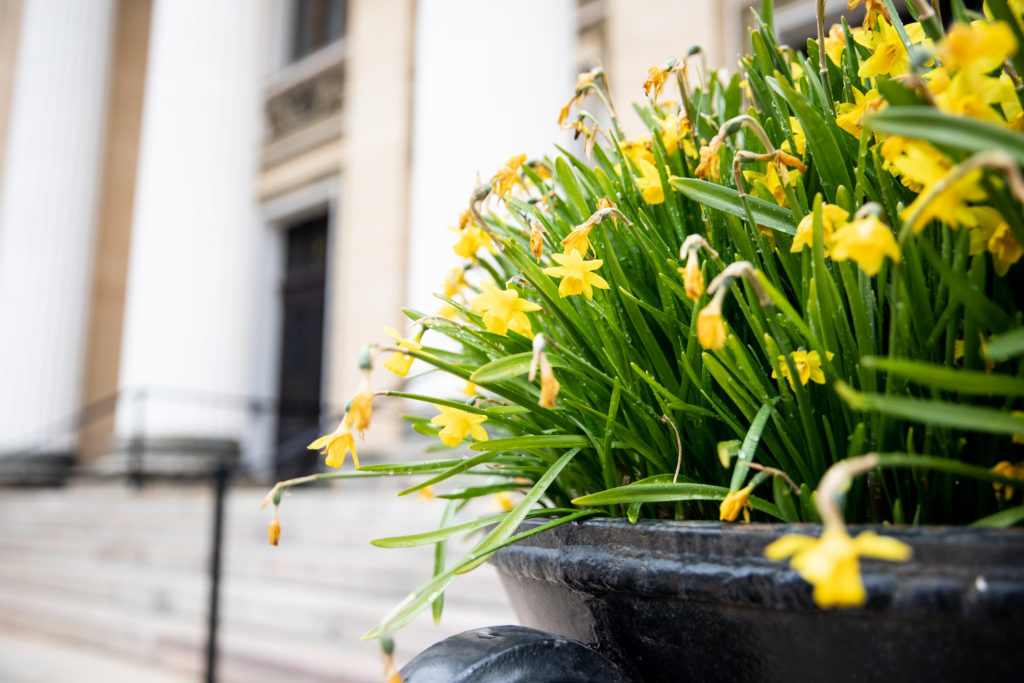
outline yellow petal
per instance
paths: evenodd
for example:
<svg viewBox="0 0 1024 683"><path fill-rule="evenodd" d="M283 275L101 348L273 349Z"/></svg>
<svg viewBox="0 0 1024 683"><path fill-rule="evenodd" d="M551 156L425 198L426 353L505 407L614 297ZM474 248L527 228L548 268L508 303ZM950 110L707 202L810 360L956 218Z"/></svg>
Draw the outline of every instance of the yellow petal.
<svg viewBox="0 0 1024 683"><path fill-rule="evenodd" d="M781 537L767 546L764 551L765 557L770 560L780 560L791 556L808 548L816 543L817 539L806 536L794 534L789 534Z"/></svg>

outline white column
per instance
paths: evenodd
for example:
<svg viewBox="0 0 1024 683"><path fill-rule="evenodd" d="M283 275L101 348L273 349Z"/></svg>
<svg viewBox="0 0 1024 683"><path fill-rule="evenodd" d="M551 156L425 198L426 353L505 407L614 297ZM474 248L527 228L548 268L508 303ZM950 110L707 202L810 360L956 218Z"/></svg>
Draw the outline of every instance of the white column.
<svg viewBox="0 0 1024 683"><path fill-rule="evenodd" d="M240 438L244 429L245 405L231 398L251 394L249 377L255 298L252 288L259 226L254 191L260 130L261 11L249 0L173 0L156 2L152 19L121 361L120 384L123 389L147 391L143 420L145 436ZM137 413L130 404L120 406L117 431L122 438L133 434Z"/></svg>
<svg viewBox="0 0 1024 683"><path fill-rule="evenodd" d="M575 3L570 0L495 0L483 3L472 0L421 0L417 4L415 65L409 299L412 306L433 313L441 304L430 293L437 291L449 267L460 260L450 251L456 237L444 227L455 225L473 190L477 173L485 182L509 157L525 152L530 158L554 152L554 142L567 139L557 125L557 115L575 88Z"/></svg>
<svg viewBox="0 0 1024 683"><path fill-rule="evenodd" d="M69 433L60 434L48 427L69 417L79 408L93 244L102 156L113 14L111 0L84 2L35 0L23 4L0 203L0 453L27 448L65 449Z"/></svg>

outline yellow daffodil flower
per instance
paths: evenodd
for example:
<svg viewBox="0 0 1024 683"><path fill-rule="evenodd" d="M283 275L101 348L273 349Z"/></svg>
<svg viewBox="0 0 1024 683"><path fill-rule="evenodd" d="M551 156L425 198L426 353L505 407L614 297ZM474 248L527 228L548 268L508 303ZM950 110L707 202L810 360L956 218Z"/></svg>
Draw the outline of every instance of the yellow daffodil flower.
<svg viewBox="0 0 1024 683"><path fill-rule="evenodd" d="M543 229L541 225L538 221L534 220L531 223L531 230L529 239L529 243L531 252L539 262L543 252Z"/></svg>
<svg viewBox="0 0 1024 683"><path fill-rule="evenodd" d="M493 495L491 507L498 510L505 512L511 511L515 506L515 501L511 493L507 491L503 491Z"/></svg>
<svg viewBox="0 0 1024 683"><path fill-rule="evenodd" d="M560 388L560 384L554 375L552 367L545 353L541 351L539 361L541 386L538 404L540 407L553 408Z"/></svg>
<svg viewBox="0 0 1024 683"><path fill-rule="evenodd" d="M594 224L589 220L575 227L561 242L565 252L577 251L585 256L590 252L593 248L589 240L589 236Z"/></svg>
<svg viewBox="0 0 1024 683"><path fill-rule="evenodd" d="M593 288L608 289L609 285L603 278L593 272L603 264L603 260L599 259L585 261L579 251L575 249L567 253L559 254L552 254L552 258L559 266L546 268L542 271L547 275L562 279L559 288L560 297L566 297L582 293L588 299L593 299Z"/></svg>
<svg viewBox="0 0 1024 683"><path fill-rule="evenodd" d="M988 195L980 183L983 174L979 169L968 174L929 198L930 184L926 185L918 196L901 214L905 221L912 215L916 214L911 230L919 233L933 219L942 220L952 227L971 226L976 219L976 214L970 210L968 202L982 200Z"/></svg>
<svg viewBox="0 0 1024 683"><path fill-rule="evenodd" d="M951 26L937 48L937 55L941 63L948 69L966 69L979 73L988 73L1000 66L1008 58L1015 54L1018 46L1012 30L1008 25L1000 21L991 22L978 20L969 24L957 23Z"/></svg>
<svg viewBox="0 0 1024 683"><path fill-rule="evenodd" d="M460 230L454 229L459 235L459 239L453 247L453 250L456 255L468 259L475 258L477 252L482 247L493 253L495 250L491 240L487 233L473 223Z"/></svg>
<svg viewBox="0 0 1024 683"><path fill-rule="evenodd" d="M910 68L910 60L909 55L899 35L892 24L884 18L879 18L876 30L867 31L854 37L854 41L868 48L872 55L861 63L857 74L861 78L871 78L881 75L899 76L908 72ZM922 43L926 39L920 23L905 24L906 33L912 44Z"/></svg>
<svg viewBox="0 0 1024 683"><path fill-rule="evenodd" d="M1015 465L1007 461L1001 461L990 469L993 473L1012 478L1024 478L1024 461L1019 462ZM1013 486L999 482L993 482L992 486L998 498L1001 494L1004 500L1008 501L1013 497L1015 490ZM1024 417L1024 412L1018 411L1013 411L1014 416ZM1014 436L1014 443L1020 443L1019 437Z"/></svg>
<svg viewBox="0 0 1024 683"><path fill-rule="evenodd" d="M824 39L824 48L827 55L834 65L841 66L842 54L846 47L846 40L841 24L832 24L827 35Z"/></svg>
<svg viewBox="0 0 1024 683"><path fill-rule="evenodd" d="M336 431L320 437L308 445L307 449L320 450L321 454L326 454L325 465L334 468L339 468L344 464L348 451L352 453L354 465L358 470L359 464L353 437L348 420L344 419L339 425Z"/></svg>
<svg viewBox="0 0 1024 683"><path fill-rule="evenodd" d="M360 438L364 438L364 431L369 428L372 417L372 403L374 399L373 395L369 390L368 382L364 380L363 385L360 391L352 400L345 417L345 421L347 425L359 433Z"/></svg>
<svg viewBox="0 0 1024 683"><path fill-rule="evenodd" d="M478 392L476 385L473 382L467 381L464 387L461 392L462 394L470 397L475 396Z"/></svg>
<svg viewBox="0 0 1024 683"><path fill-rule="evenodd" d="M497 171L490 181L495 195L501 198L506 198L519 181L518 169L526 160L526 154L524 153L512 157Z"/></svg>
<svg viewBox="0 0 1024 683"><path fill-rule="evenodd" d="M274 546L278 546L281 533L281 528L277 514L276 509L271 521L268 526L269 545Z"/></svg>
<svg viewBox="0 0 1024 683"><path fill-rule="evenodd" d="M822 234L824 242L827 245L834 232L845 224L850 214L840 207L832 204L824 203L822 207ZM799 222L790 253L800 253L804 248L813 246L813 214L809 213L803 217ZM825 254L829 253L826 246Z"/></svg>
<svg viewBox="0 0 1024 683"><path fill-rule="evenodd" d="M820 384L825 384L825 376L821 366L821 360L818 351L809 351L798 350L792 352L791 356L801 384L806 385L810 381ZM784 355L777 356L782 376L789 380L791 387L796 388L791 376L788 364ZM827 352L827 356L830 361L835 355L831 352ZM772 378L778 378L777 373L773 369Z"/></svg>
<svg viewBox="0 0 1024 683"><path fill-rule="evenodd" d="M895 262L901 261L901 253L892 231L876 217L869 216L850 223L838 230L833 236L829 244L832 260L839 261L850 259L856 262L863 272L872 277L877 274L886 255Z"/></svg>
<svg viewBox="0 0 1024 683"><path fill-rule="evenodd" d="M712 140L711 144L703 143L699 151L700 162L694 172L697 177L706 180L710 178L712 181L717 182L720 176L720 163L719 150L722 143L716 139Z"/></svg>
<svg viewBox="0 0 1024 683"><path fill-rule="evenodd" d="M670 155L674 150L681 148L686 156L690 157L697 156L690 131L690 123L686 117L668 113L659 123L661 140L666 150Z"/></svg>
<svg viewBox="0 0 1024 683"><path fill-rule="evenodd" d="M461 292L467 285L465 278L465 269L461 267L457 267L451 269L445 279L443 285L443 295L448 298L453 298Z"/></svg>
<svg viewBox="0 0 1024 683"><path fill-rule="evenodd" d="M660 176L655 166L642 160L638 160L636 165L641 174L636 180L637 187L640 189L642 198L649 204L658 204L663 203L665 198Z"/></svg>
<svg viewBox="0 0 1024 683"><path fill-rule="evenodd" d="M542 308L537 304L521 298L515 290L509 289L503 290L485 281L482 285L483 292L474 297L470 303L473 311L481 314L486 329L496 334L505 335L510 330L528 337L533 337L531 323L526 313L538 310Z"/></svg>
<svg viewBox="0 0 1024 683"><path fill-rule="evenodd" d="M417 491L417 499L423 500L429 502L433 501L436 497L435 490L434 492L433 486L427 486Z"/></svg>
<svg viewBox="0 0 1024 683"><path fill-rule="evenodd" d="M743 512L745 522L749 522L752 506L749 501L749 497L754 488L752 484L737 491L729 493L720 505L720 521L735 521L741 511Z"/></svg>
<svg viewBox="0 0 1024 683"><path fill-rule="evenodd" d="M651 144L649 135L643 135L631 140L623 141L620 145L620 149L625 157L638 165L641 161L653 165L656 161L650 146Z"/></svg>
<svg viewBox="0 0 1024 683"><path fill-rule="evenodd" d="M455 320L459 313L459 310L454 306L446 302L443 302L437 314L450 320Z"/></svg>
<svg viewBox="0 0 1024 683"><path fill-rule="evenodd" d="M432 424L444 427L439 433L440 440L446 445L452 447L458 446L467 435L478 441L488 441L488 435L480 424L488 419L485 415L481 415L446 406L435 406L441 413L430 420Z"/></svg>
<svg viewBox="0 0 1024 683"><path fill-rule="evenodd" d="M679 268L678 271L683 276L685 292L688 298L694 301L698 301L704 293L705 289L705 279L701 270L697 257L696 250L691 250L687 258L687 262L685 268Z"/></svg>
<svg viewBox="0 0 1024 683"><path fill-rule="evenodd" d="M698 341L705 350L719 350L724 348L727 332L721 310L721 300L717 295L698 313L697 326L697 333Z"/></svg>
<svg viewBox="0 0 1024 683"><path fill-rule="evenodd" d="M846 102L839 104L837 112L836 123L839 127L857 138L861 136L863 128L863 119L865 115L881 108L884 104L884 100L877 91L873 89L864 94L856 88L852 88L855 102Z"/></svg>
<svg viewBox="0 0 1024 683"><path fill-rule="evenodd" d="M796 146L796 155L802 157L806 150L806 135L798 118L790 116L789 123L792 134L793 140ZM781 144L781 149L789 153L793 153L789 140L787 139Z"/></svg>
<svg viewBox="0 0 1024 683"><path fill-rule="evenodd" d="M383 363L383 367L402 377L406 376L413 362L414 358L406 353L395 352ZM419 352L422 348L417 339L416 340L403 338L400 333L392 328L385 327L383 332L392 337L397 341L396 346L403 349L415 351Z"/></svg>
<svg viewBox="0 0 1024 683"><path fill-rule="evenodd" d="M842 527L826 527L819 539L800 535L784 535L766 547L765 556L771 560L779 560L791 557L790 564L803 578L813 585L813 600L821 607L851 607L863 604L867 597L861 578L858 558L862 556L893 561L907 561L912 552L909 546L897 540L866 531L852 539Z"/></svg>
<svg viewBox="0 0 1024 683"><path fill-rule="evenodd" d="M800 176L798 172L788 173L781 165L777 165L773 162L769 162L768 167L764 172L758 171L743 171L743 178L752 185L760 182L779 206L787 206L787 199L783 182L791 186L797 182Z"/></svg>

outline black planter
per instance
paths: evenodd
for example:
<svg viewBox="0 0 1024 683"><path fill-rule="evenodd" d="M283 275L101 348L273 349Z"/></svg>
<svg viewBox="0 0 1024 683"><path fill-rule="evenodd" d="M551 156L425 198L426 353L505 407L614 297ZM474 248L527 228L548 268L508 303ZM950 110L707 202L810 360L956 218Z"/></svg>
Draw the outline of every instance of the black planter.
<svg viewBox="0 0 1024 683"><path fill-rule="evenodd" d="M820 534L820 527L724 524L705 522L643 522L633 525L624 520L596 520L561 526L499 551L493 559L522 624L578 640L614 661L633 681L859 681L1024 681L1024 533L1017 530L892 527L877 530L912 545L915 557L907 564L862 560L861 569L869 597L866 606L852 609L820 609L811 600L811 587L783 562L770 562L761 555L766 545L784 533Z"/></svg>

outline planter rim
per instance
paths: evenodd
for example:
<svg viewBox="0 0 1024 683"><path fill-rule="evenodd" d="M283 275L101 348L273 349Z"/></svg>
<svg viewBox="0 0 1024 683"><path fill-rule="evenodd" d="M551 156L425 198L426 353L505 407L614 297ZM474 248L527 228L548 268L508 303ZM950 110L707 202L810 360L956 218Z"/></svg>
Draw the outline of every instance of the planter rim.
<svg viewBox="0 0 1024 683"><path fill-rule="evenodd" d="M500 573L564 585L578 591L616 591L763 608L820 610L811 598L812 587L784 562L770 561L763 557L764 546L782 535L792 533L819 536L821 524L741 524L705 521L641 520L634 524L624 519L598 518L562 525L499 550L491 560ZM868 529L900 540L914 548L910 561L897 563L862 558L860 566L869 601L853 611L882 613L896 609L927 617L946 615L1007 619L1024 624L1024 529L993 529L973 527L850 526L851 536ZM525 520L520 531L538 527L544 520Z"/></svg>

